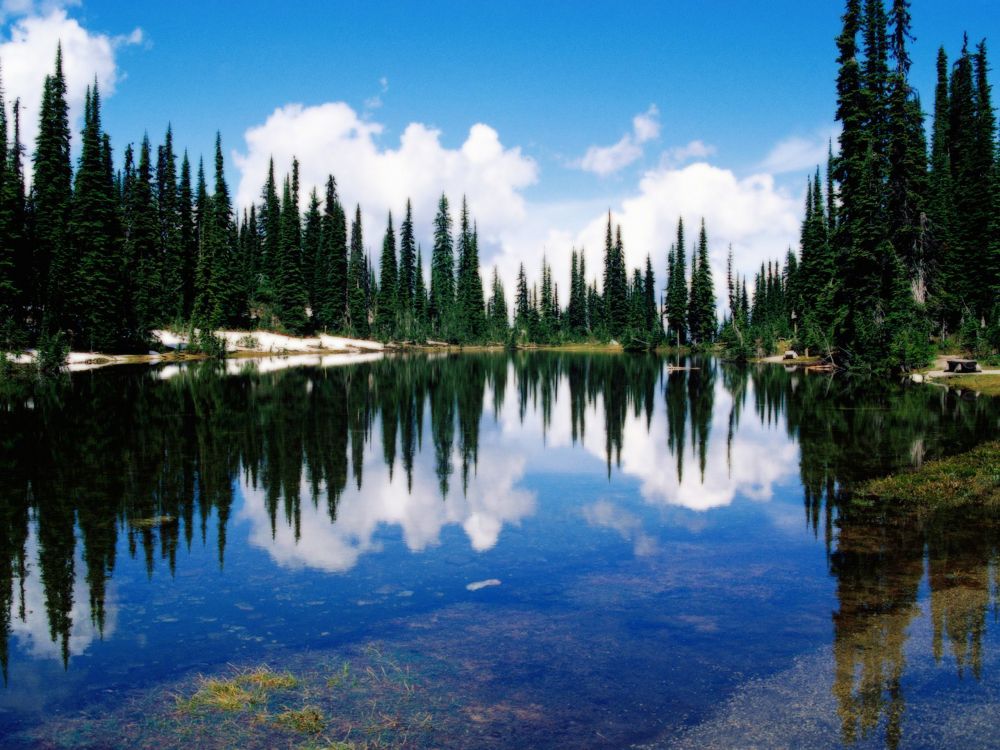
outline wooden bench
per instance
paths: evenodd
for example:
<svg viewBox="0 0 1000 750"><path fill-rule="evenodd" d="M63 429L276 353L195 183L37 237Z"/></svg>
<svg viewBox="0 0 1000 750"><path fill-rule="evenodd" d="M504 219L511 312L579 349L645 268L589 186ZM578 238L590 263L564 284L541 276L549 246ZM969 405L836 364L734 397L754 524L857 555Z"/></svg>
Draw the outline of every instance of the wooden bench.
<svg viewBox="0 0 1000 750"><path fill-rule="evenodd" d="M972 359L947 359L948 372L974 373L978 371L977 361Z"/></svg>

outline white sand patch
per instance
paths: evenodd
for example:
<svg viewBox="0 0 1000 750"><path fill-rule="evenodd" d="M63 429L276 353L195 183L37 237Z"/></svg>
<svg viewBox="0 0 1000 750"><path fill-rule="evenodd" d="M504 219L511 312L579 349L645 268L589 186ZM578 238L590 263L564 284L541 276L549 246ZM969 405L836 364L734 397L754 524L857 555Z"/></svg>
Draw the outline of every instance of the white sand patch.
<svg viewBox="0 0 1000 750"><path fill-rule="evenodd" d="M350 351L381 351L385 348L381 342L320 334L314 337L297 337L259 330L249 332L243 331L219 330L214 334L224 340L228 351L248 351L274 353L291 352L315 352L345 350ZM162 330L154 330L151 335L166 347L174 349L183 348L188 344L188 335Z"/></svg>

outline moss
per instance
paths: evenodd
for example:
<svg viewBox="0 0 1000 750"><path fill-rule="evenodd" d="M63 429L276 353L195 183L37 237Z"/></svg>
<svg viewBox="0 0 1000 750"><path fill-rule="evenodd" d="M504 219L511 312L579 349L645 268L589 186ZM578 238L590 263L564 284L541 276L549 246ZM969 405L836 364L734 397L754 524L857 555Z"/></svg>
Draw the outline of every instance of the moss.
<svg viewBox="0 0 1000 750"><path fill-rule="evenodd" d="M856 503L873 499L886 500L929 508L971 505L1000 507L1000 440L983 444L968 452L944 459L928 462L916 470L866 482L855 490Z"/></svg>

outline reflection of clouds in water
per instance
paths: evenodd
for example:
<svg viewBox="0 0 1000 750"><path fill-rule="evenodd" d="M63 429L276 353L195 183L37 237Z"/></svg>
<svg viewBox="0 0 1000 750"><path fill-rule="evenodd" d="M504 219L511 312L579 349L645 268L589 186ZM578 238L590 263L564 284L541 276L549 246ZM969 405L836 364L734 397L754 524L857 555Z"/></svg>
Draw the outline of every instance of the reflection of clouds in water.
<svg viewBox="0 0 1000 750"><path fill-rule="evenodd" d="M417 552L438 544L441 531L447 525L461 525L475 551L485 551L495 547L504 524L515 524L535 511L535 494L515 487L525 470L525 457L505 446L484 438L479 446L479 464L464 496L460 486L453 487L442 500L434 467L433 446L427 436L413 466L412 492L407 490L407 477L397 459L392 478L382 458L380 432L376 428L366 449L362 490L350 482L338 502L336 522L331 523L324 500L314 507L307 482L302 482L300 537L296 541L293 527L279 522L273 537L263 489L243 484L245 502L237 518L250 522L250 543L266 550L278 564L293 567L303 566L338 572L350 570L363 554L381 549L376 537L381 526L398 525L409 551ZM453 451L452 465L461 467L461 456Z"/></svg>
<svg viewBox="0 0 1000 750"><path fill-rule="evenodd" d="M682 478L678 477L676 457L668 446L667 412L662 385L658 385L654 412L648 427L645 413L636 416L631 406L627 411L622 437L621 472L639 479L642 496L651 503L678 506L697 511L730 505L737 495L760 501L771 500L774 485L794 475L798 471L799 452L797 444L777 425L765 426L752 410L753 398L752 384L748 383L747 401L730 447L726 444L732 398L717 378L705 464L705 476L701 476L696 442L691 434L691 417L688 413ZM564 378L559 382L549 424L544 430L541 410L531 403L521 426L516 393L508 390L508 398L499 416L503 432L507 436L541 441L543 434L547 447L569 447L572 442L569 382ZM604 461L607 455L603 396L599 395L594 404L588 403L585 412L585 432L581 443L588 452Z"/></svg>
<svg viewBox="0 0 1000 750"><path fill-rule="evenodd" d="M36 524L29 526L29 533L26 545L26 559L35 563L28 565L23 585L25 620L20 619L21 601L17 590L11 608L10 629L22 649L33 658L62 659L62 645L58 635L55 641L51 638L43 583L41 578L40 555ZM68 641L69 655L74 656L83 654L95 640L103 638L92 620L89 591L86 580L86 567L82 558L82 545L76 544L74 567L75 574L72 591L72 608L69 614L72 623ZM110 581L105 598L105 619L103 636L113 636L117 619L117 606Z"/></svg>
<svg viewBox="0 0 1000 750"><path fill-rule="evenodd" d="M592 526L610 529L616 531L624 539L633 543L634 547L634 553L638 556L646 556L654 554L657 550L657 540L644 532L642 522L637 516L618 508L608 501L601 500L583 508L584 519Z"/></svg>
<svg viewBox="0 0 1000 750"><path fill-rule="evenodd" d="M665 503L699 511L730 505L738 494L754 500L765 501L772 499L774 485L797 472L799 455L797 445L779 428L762 425L755 415L746 411L733 437L731 448L727 446L728 419L732 398L719 383L716 388L710 435L707 443L704 478L702 477L695 443L689 433L682 479L678 479L675 461L671 461L668 446L665 408L657 408L648 431L643 417L629 416L623 432L622 472L640 478L642 497L654 503ZM603 455L604 448L588 438L588 448Z"/></svg>

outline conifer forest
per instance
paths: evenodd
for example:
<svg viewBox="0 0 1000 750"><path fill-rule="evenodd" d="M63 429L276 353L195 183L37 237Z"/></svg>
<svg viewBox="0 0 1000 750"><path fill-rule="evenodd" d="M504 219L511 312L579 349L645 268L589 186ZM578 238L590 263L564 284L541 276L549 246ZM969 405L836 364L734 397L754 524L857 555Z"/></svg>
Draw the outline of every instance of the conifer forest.
<svg viewBox="0 0 1000 750"><path fill-rule="evenodd" d="M70 132L61 50L44 85L36 144L22 143L19 101L4 102L0 114L0 342L8 352L60 339L73 348L110 352L147 351L152 329L262 328L296 335L322 331L387 341L505 344L604 341L707 348L719 343L736 360L773 352L779 340L854 368L883 371L926 364L935 342L950 341L984 355L1000 348L1000 161L986 41L963 40L956 50L938 52L936 89L924 100L909 84L910 4L904 0L848 0L836 44L838 71L831 104L841 135L807 183L799 248L774 248L774 259L750 276L733 272L740 259L729 258L728 299L716 301L709 258L710 227L677 227L676 237L662 237L663 255L626 269L622 230L609 212L604 248L574 250L569 280L556 279L543 255L535 268L520 268L515 290L505 289L496 271L483 280L476 223L465 202L441 194L430 238L416 238L409 202L373 237L362 234L360 206L343 206L334 174L301 205L298 162L283 176L271 169L256 204L235 207L226 182L221 134L206 162L175 145L169 125L155 146L148 137L127 146L119 164L103 123L97 82L87 92L83 130Z"/></svg>

